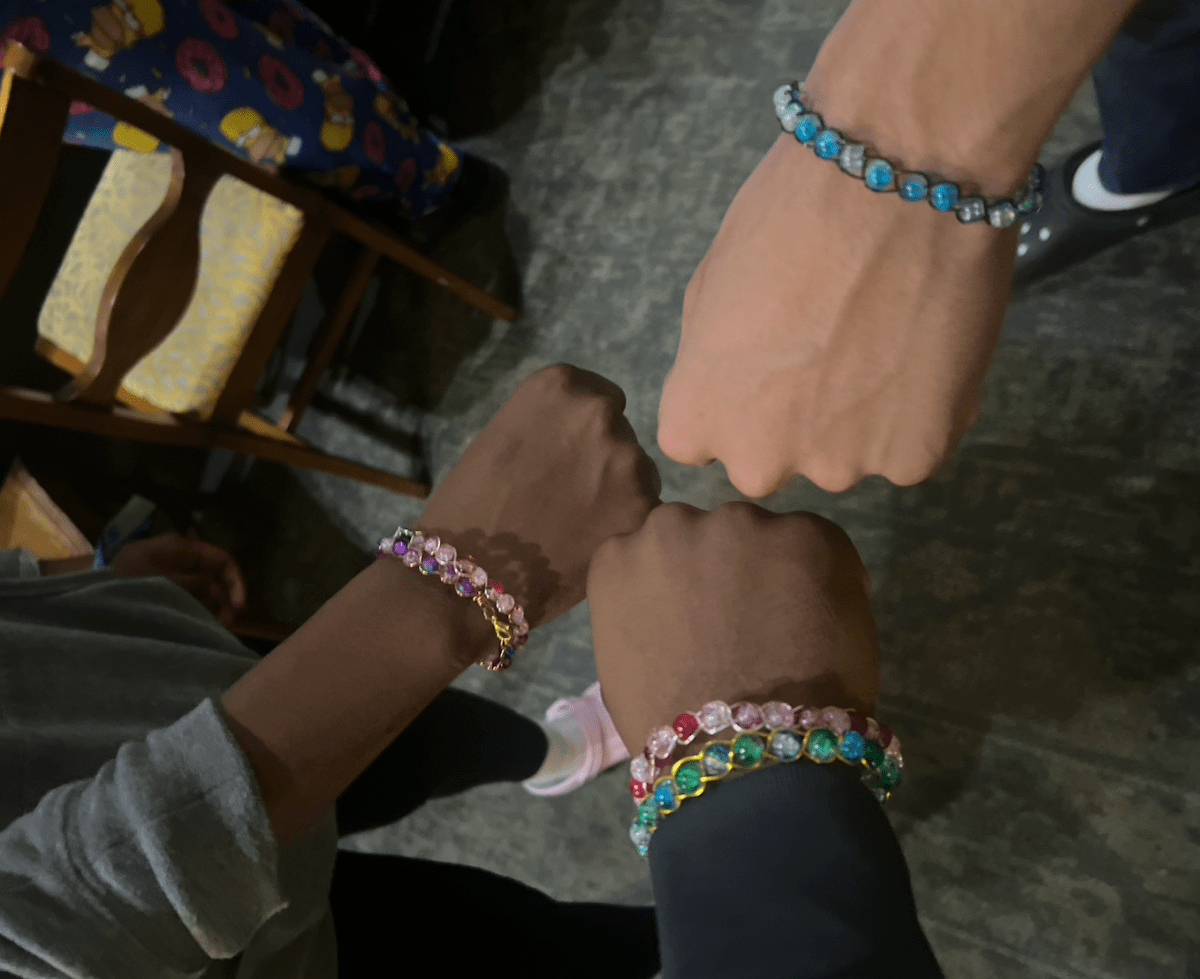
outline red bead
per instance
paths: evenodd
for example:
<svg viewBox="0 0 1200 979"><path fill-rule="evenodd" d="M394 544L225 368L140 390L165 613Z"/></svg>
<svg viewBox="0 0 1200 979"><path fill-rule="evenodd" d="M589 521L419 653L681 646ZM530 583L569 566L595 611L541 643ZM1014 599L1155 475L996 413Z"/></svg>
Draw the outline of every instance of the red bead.
<svg viewBox="0 0 1200 979"><path fill-rule="evenodd" d="M677 716L674 721L672 727L681 743L688 743L699 729L699 722L695 715L685 712Z"/></svg>
<svg viewBox="0 0 1200 979"><path fill-rule="evenodd" d="M867 730L867 723L866 718L856 713L849 713L850 729L865 737Z"/></svg>
<svg viewBox="0 0 1200 979"><path fill-rule="evenodd" d="M879 732L879 739L878 739L880 746L886 749L892 740L892 733L886 725L878 724Z"/></svg>
<svg viewBox="0 0 1200 979"><path fill-rule="evenodd" d="M488 587L497 594L503 594L504 588L500 582L489 579Z"/></svg>
<svg viewBox="0 0 1200 979"><path fill-rule="evenodd" d="M629 784L630 790L633 797L637 800L642 800L647 794L647 785L631 777Z"/></svg>

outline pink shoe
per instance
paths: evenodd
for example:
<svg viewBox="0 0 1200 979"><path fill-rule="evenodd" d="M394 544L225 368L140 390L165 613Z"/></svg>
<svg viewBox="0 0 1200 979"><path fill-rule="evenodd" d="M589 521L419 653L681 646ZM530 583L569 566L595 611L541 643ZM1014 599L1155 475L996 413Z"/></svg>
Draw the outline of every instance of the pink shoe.
<svg viewBox="0 0 1200 979"><path fill-rule="evenodd" d="M526 782L521 783L527 792L539 796L558 796L574 790L601 772L629 758L629 754L614 726L601 698L599 680L578 697L559 699L546 710L545 719L548 723L570 714L575 717L585 735L586 745L584 763L571 775L549 787L533 788Z"/></svg>

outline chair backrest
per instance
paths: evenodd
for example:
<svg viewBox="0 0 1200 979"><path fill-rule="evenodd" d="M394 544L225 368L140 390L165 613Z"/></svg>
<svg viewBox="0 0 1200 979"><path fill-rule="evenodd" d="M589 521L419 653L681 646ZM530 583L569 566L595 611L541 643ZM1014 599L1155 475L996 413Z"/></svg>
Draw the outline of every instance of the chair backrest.
<svg viewBox="0 0 1200 979"><path fill-rule="evenodd" d="M211 413L213 420L233 426L253 398L255 386L280 338L331 229L327 204L319 194L296 186L213 145L145 105L51 61L39 58L13 40L5 47L3 86L0 90L0 190L14 205L0 234L0 293L8 286L36 224L56 164L71 100L77 98L171 146L171 171L165 198L118 257L100 296L91 355L83 369L56 398L105 408L112 405L127 373L170 334L191 302L200 262L200 224L205 205L219 179L227 173L301 211L305 224L287 257Z"/></svg>

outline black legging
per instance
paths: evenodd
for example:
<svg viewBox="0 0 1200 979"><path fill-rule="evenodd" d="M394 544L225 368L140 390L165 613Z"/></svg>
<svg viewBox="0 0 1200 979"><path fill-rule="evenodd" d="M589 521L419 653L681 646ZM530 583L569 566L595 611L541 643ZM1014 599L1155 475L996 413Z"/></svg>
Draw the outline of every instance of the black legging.
<svg viewBox="0 0 1200 979"><path fill-rule="evenodd" d="M534 888L484 870L414 858L338 850L331 893L341 979L384 979L411 971L415 955L425 963L423 970L451 976L511 975L526 977L651 977L660 970L654 908L555 901ZM340 795L335 808L340 837L401 820L429 799L450 796L480 784L528 779L541 766L549 746L540 726L505 707L463 691L447 689Z"/></svg>

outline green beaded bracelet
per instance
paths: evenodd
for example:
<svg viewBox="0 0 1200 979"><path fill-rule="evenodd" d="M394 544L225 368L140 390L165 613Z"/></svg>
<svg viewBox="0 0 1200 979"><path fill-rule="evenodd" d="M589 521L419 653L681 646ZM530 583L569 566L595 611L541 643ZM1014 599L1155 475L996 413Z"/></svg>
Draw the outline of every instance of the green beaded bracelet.
<svg viewBox="0 0 1200 979"><path fill-rule="evenodd" d="M802 757L822 765L837 761L863 768L862 780L882 805L901 781L902 757L896 752L890 757L882 746L849 729L840 736L822 727L806 731L795 728L782 728L765 735L747 732L734 739L709 742L699 753L680 759L672 765L670 775L658 779L637 809L630 831L630 838L641 857L647 856L650 839L660 820L678 809L684 800L702 796L709 783L776 763L790 763Z"/></svg>

